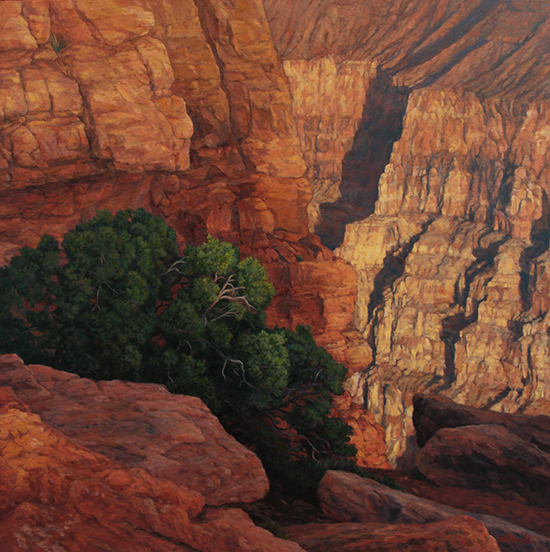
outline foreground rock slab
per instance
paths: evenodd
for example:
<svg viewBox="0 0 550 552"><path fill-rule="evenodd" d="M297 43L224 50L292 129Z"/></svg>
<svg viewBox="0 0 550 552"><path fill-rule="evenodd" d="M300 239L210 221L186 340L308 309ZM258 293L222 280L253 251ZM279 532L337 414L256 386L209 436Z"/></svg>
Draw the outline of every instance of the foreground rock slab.
<svg viewBox="0 0 550 552"><path fill-rule="evenodd" d="M525 500L534 505L548 508L550 488L550 455L540 450L537 446L522 439L505 427L497 425L473 425L454 428L445 428L438 431L419 452L417 456L417 467L430 482L440 486L455 486L496 492L507 496L511 493L521 501Z"/></svg>
<svg viewBox="0 0 550 552"><path fill-rule="evenodd" d="M289 537L310 552L332 552L338 550L349 552L382 552L387 550L409 552L496 552L500 550L495 539L491 537L482 523L467 516L461 516L442 521L426 524L404 524L392 525L347 523L335 524L312 524L285 528Z"/></svg>
<svg viewBox="0 0 550 552"><path fill-rule="evenodd" d="M402 492L394 490L375 482L351 473L328 471L319 484L318 497L322 509L325 514L341 522L356 523L423 524L446 520L457 516L466 515L482 522L491 536L497 540L501 551L542 552L550 551L550 539L519 526L492 516L468 512L445 506Z"/></svg>
<svg viewBox="0 0 550 552"><path fill-rule="evenodd" d="M476 425L497 424L505 427L520 438L534 444L546 453L550 453L550 417L544 415L530 416L489 411L457 403L446 397L439 395L416 395L413 399L414 410L413 421L419 446L423 447L436 432L443 428L454 428L464 426Z"/></svg>
<svg viewBox="0 0 550 552"><path fill-rule="evenodd" d="M140 552L242 552L300 552L301 548L295 543L283 541L255 526L244 512L234 509L204 509L205 499L198 493L170 481L154 477L143 469L125 468L120 464L75 443L43 422L39 416L25 410L25 406L9 388L0 388L0 536L2 550L8 552L51 550L57 552L130 550Z"/></svg>
<svg viewBox="0 0 550 552"><path fill-rule="evenodd" d="M17 355L2 355L0 359L0 386L9 386L18 399L25 403L30 411L39 415L45 422L77 443L105 456L127 468L142 468L155 477L161 477L198 492L204 496L208 505L218 505L236 502L251 502L264 497L268 491L268 479L259 459L250 451L225 432L218 420L198 398L170 394L162 385L139 384L117 381L96 382L44 366L34 365L26 366Z"/></svg>

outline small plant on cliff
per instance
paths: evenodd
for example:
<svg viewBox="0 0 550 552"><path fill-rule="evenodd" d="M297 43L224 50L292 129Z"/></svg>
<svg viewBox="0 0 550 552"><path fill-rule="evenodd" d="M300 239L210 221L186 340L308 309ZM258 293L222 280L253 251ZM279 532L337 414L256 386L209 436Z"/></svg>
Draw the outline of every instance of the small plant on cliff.
<svg viewBox="0 0 550 552"><path fill-rule="evenodd" d="M60 35L52 34L49 41L52 47L56 53L60 53L64 49L69 46L70 42L68 38L64 34Z"/></svg>
<svg viewBox="0 0 550 552"><path fill-rule="evenodd" d="M253 257L241 259L237 247L212 238L197 247L189 246L180 257L174 233L161 219L140 209L112 214L105 210L65 235L61 248L52 237L44 236L37 248L24 247L8 266L0 269L0 352L20 354L27 362L42 363L97 379L116 378L165 384L173 392L200 396L218 415L228 430L257 451L273 473L286 474L299 465L306 467L332 457L348 457L356 451L348 443L351 428L338 419L330 417L332 394L339 394L346 370L315 344L310 331L302 326L295 331L267 328L263 311L275 293L263 266Z"/></svg>

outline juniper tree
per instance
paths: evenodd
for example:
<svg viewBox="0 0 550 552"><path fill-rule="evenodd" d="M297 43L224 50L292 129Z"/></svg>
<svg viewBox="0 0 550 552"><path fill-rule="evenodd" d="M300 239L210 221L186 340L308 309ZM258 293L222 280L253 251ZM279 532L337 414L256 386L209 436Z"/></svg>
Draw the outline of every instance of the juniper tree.
<svg viewBox="0 0 550 552"><path fill-rule="evenodd" d="M238 247L209 237L203 245L187 247L182 255L178 252L175 233L161 218L140 209L112 214L105 210L66 234L61 245L46 234L36 248L24 247L0 273L0 352L20 354L27 362L43 363L87 377L164 383L172 392L199 395L218 415L227 428L242 440L256 448L263 460L286 471L293 462L317 462L330 458L348 457L356 451L348 443L351 429L339 419L330 417L332 394L341 394L345 369L315 344L308 328L293 330L266 327L264 310L276 293L263 266L253 257L240 258Z"/></svg>

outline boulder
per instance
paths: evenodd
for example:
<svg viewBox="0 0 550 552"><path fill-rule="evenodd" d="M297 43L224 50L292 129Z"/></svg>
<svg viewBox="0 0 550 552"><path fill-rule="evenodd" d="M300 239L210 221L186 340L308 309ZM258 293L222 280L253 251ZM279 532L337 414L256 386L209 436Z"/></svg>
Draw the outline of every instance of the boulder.
<svg viewBox="0 0 550 552"><path fill-rule="evenodd" d="M20 400L34 413L39 415L45 422L79 444L128 468L142 468L155 477L167 479L178 485L184 485L204 496L207 504L218 505L236 502L251 502L264 497L268 491L268 481L260 460L250 451L225 432L218 420L198 398L170 394L162 385L129 383L120 381L96 382L44 366L34 365L26 366L17 355L2 355L0 359L0 385L11 388L16 399Z"/></svg>
<svg viewBox="0 0 550 552"><path fill-rule="evenodd" d="M550 455L540 450L537 446L522 439L505 427L497 425L474 425L455 428L445 428L438 431L417 455L417 467L433 483L440 486L451 486L471 488L496 492L506 495L512 492L519 501L526 501L539 507L548 507L550 488Z"/></svg>
<svg viewBox="0 0 550 552"><path fill-rule="evenodd" d="M423 447L436 432L443 428L454 428L462 426L497 424L505 427L520 438L534 444L546 453L550 453L550 417L546 415L531 416L490 411L465 405L459 404L446 397L439 395L419 395L414 395L413 402L414 406L413 421L419 446Z"/></svg>
<svg viewBox="0 0 550 552"><path fill-rule="evenodd" d="M290 538L298 543L310 552L332 552L338 549L348 552L362 552L366 550L373 552L393 551L414 552L496 552L500 550L495 539L491 537L482 523L467 516L458 516L447 520L425 524L401 524L393 525L348 523L334 524L311 524L284 528Z"/></svg>
<svg viewBox="0 0 550 552"><path fill-rule="evenodd" d="M407 493L391 489L385 486L354 474L334 471L328 471L320 482L317 495L323 511L326 515L341 522L367 524L374 523L397 524L425 524L465 515L482 522L491 536L497 539L501 550L507 552L547 552L550 548L550 539L531 531L493 516L463 511L416 497Z"/></svg>
<svg viewBox="0 0 550 552"><path fill-rule="evenodd" d="M255 526L245 513L235 509L203 511L204 497L180 484L154 476L142 469L130 468L77 444L48 425L36 414L20 410L13 394L5 390L0 397L7 399L5 407L0 410L0 534L3 550L11 552L49 550L61 552L76 550L103 551L128 549L139 552L237 552L241 551L300 552L301 548L295 543L283 541ZM98 402L95 412L102 411Z"/></svg>

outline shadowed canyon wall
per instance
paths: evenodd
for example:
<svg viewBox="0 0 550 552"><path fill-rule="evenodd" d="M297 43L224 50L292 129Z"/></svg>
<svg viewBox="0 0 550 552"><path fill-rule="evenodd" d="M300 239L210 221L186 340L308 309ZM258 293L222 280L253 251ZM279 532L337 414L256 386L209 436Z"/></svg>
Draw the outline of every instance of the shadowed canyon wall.
<svg viewBox="0 0 550 552"><path fill-rule="evenodd" d="M505 411L549 413L550 396L547 263L550 222L548 207L549 177L548 63L550 34L548 5L538 2L456 1L360 2L325 0L295 2L292 6L265 0L266 11L292 87L294 111L315 200L310 204L310 224L325 243L357 270L358 293L353 321L373 353L347 383L355 401L366 406L385 429L389 458L394 464L411 462L416 445L411 421L413 393L425 391L443 393L460 402Z"/></svg>

